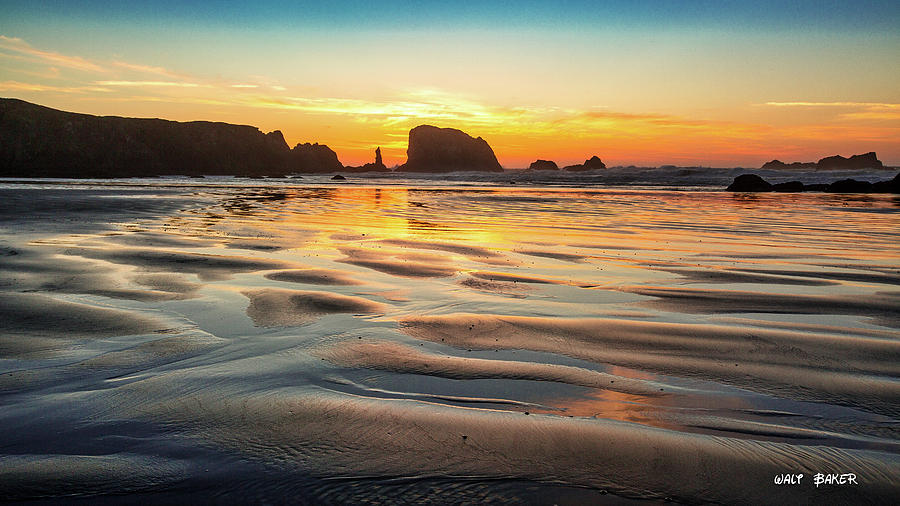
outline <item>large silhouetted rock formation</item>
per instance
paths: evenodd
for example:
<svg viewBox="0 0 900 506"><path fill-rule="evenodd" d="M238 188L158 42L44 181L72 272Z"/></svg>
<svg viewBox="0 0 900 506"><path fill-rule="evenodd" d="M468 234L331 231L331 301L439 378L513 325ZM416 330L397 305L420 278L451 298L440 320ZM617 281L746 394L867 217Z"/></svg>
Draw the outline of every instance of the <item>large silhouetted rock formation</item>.
<svg viewBox="0 0 900 506"><path fill-rule="evenodd" d="M421 125L410 130L407 154L407 162L399 167L397 171L420 172L486 171L499 172L503 170L491 148L482 137L474 138L459 130L448 128L440 128L428 125Z"/></svg>
<svg viewBox="0 0 900 506"><path fill-rule="evenodd" d="M883 164L877 157L875 152L864 153L866 154L852 155L849 159L838 155L823 158L816 162L801 162L785 163L778 160L773 160L764 164L761 169L788 170L848 170L871 169L879 170L884 168Z"/></svg>
<svg viewBox="0 0 900 506"><path fill-rule="evenodd" d="M799 170L806 169L815 170L818 165L814 162L793 162L788 164L776 159L765 163L760 169L785 170Z"/></svg>
<svg viewBox="0 0 900 506"><path fill-rule="evenodd" d="M539 159L529 165L529 170L559 170L558 166L555 162L547 160Z"/></svg>
<svg viewBox="0 0 900 506"><path fill-rule="evenodd" d="M333 151L324 146L299 145L293 150L289 149L280 130L264 134L255 127L202 121L188 122L116 117L104 117L60 111L15 99L0 99L0 177L28 177L99 178L169 175L230 175L249 176L278 175L291 172L327 172L340 170L342 166Z"/></svg>
<svg viewBox="0 0 900 506"><path fill-rule="evenodd" d="M878 160L875 152L868 152L868 153L857 155L852 155L849 159L838 155L820 159L817 163L818 170L846 170L869 169L884 169L882 161Z"/></svg>
<svg viewBox="0 0 900 506"><path fill-rule="evenodd" d="M290 151L290 172L301 173L329 173L342 171L344 167L339 160L335 152L326 145L315 143L312 144L308 143L298 144Z"/></svg>
<svg viewBox="0 0 900 506"><path fill-rule="evenodd" d="M377 147L375 151L375 159L374 163L368 163L361 166L348 166L344 168L346 171L355 172L388 172L391 170L384 165L381 154L380 147Z"/></svg>
<svg viewBox="0 0 900 506"><path fill-rule="evenodd" d="M805 185L798 181L792 181L772 185L756 174L744 174L736 177L731 185L727 187L727 191L740 192L790 192L821 191L833 193L891 193L900 194L900 172L892 180L879 181L874 183L852 179L844 179L828 184L821 184Z"/></svg>
<svg viewBox="0 0 900 506"><path fill-rule="evenodd" d="M596 156L592 156L590 159L586 160L583 164L579 165L572 165L566 166L561 170L572 171L582 171L604 169L606 168L606 165L602 162L600 158Z"/></svg>

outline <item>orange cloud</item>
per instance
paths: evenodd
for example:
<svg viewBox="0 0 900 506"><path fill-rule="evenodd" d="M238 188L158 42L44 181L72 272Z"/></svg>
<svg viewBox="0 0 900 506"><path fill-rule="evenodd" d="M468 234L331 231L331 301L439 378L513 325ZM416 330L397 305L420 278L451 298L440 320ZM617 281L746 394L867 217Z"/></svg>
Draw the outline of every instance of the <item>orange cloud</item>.
<svg viewBox="0 0 900 506"><path fill-rule="evenodd" d="M900 111L872 111L868 111L849 113L841 114L839 118L850 120L900 120Z"/></svg>
<svg viewBox="0 0 900 506"><path fill-rule="evenodd" d="M848 121L889 121L900 120L900 104L894 103L870 102L852 102L842 101L840 102L768 102L763 105L781 108L799 108L807 110L838 109L839 111L854 110L850 112L839 112L833 119Z"/></svg>

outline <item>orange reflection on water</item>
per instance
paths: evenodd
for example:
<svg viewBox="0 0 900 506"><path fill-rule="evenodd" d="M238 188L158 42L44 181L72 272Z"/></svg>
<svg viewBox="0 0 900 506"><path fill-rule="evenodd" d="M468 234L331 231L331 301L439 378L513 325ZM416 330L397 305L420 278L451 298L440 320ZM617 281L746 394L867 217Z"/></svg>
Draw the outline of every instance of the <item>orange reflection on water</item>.
<svg viewBox="0 0 900 506"><path fill-rule="evenodd" d="M868 261L897 259L896 249L889 239L892 225L888 215L843 212L844 204L859 205L856 201L836 200L834 196L808 195L797 196L763 195L749 199L722 192L680 192L632 189L579 189L466 187L346 186L269 188L232 196L221 213L208 212L185 224L232 238L257 239L307 257L342 258L347 247L366 250L370 255L409 256L416 249L439 255L445 263L453 261L459 272L483 268L485 262L519 268L534 275L569 280L576 284L605 286L614 282L658 282L674 277L659 270L668 267L720 269L760 263L786 265L851 255ZM463 252L468 247L490 250L492 258ZM857 250L863 236L871 246L863 253ZM867 206L885 206L886 201L875 199ZM836 219L844 224L839 230L832 227Z"/></svg>
<svg viewBox="0 0 900 506"><path fill-rule="evenodd" d="M544 402L556 408L564 410L565 415L622 421L673 430L694 430L698 420L708 420L702 426L715 424L714 419L723 414L730 417L747 410L755 408L748 398L734 395L708 395L662 392L658 395L641 395L603 389L596 389L582 397L557 399ZM657 376L634 369L611 366L607 372L618 376L651 381L660 380ZM559 415L558 411L545 410L544 413Z"/></svg>
<svg viewBox="0 0 900 506"><path fill-rule="evenodd" d="M659 412L659 401L661 397L634 394L604 389L595 389L583 397L559 399L551 402L554 407L564 409L566 415L581 417L591 417L637 423L665 428L675 427L653 415ZM615 366L611 366L607 372L613 375L635 379L654 380L655 376L632 369Z"/></svg>

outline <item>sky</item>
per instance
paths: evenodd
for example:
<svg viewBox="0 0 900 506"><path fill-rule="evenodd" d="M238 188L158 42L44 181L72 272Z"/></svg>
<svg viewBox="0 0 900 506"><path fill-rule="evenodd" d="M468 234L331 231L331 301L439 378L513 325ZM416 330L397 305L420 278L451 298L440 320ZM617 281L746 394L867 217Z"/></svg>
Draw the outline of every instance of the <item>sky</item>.
<svg viewBox="0 0 900 506"><path fill-rule="evenodd" d="M205 120L254 125L264 131L281 130L289 144L316 142L328 144L345 164L369 163L380 145L387 165L404 162L409 128L422 124L456 128L487 140L505 168L522 168L539 158L570 165L597 155L608 165L685 165L754 167L775 158L788 162L875 151L886 164L900 166L900 2L892 1L586 1L417 2L343 1L312 3L285 1L0 1L0 95L74 112L190 121Z"/></svg>

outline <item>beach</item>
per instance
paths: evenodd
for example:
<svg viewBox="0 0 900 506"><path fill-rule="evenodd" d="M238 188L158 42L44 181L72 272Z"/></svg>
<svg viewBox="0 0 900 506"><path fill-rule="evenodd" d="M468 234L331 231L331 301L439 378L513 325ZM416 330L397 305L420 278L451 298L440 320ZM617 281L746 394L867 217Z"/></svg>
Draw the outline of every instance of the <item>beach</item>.
<svg viewBox="0 0 900 506"><path fill-rule="evenodd" d="M97 503L182 502L198 496L212 502L628 504L638 502L757 504L886 504L900 495L900 200L892 194L734 193L711 187L549 185L493 180L352 179L344 185L313 175L301 180L240 180L236 178L0 182L0 478L0 494L5 500ZM816 474L854 475L840 483L814 483ZM793 484L777 483L785 475L804 475Z"/></svg>

